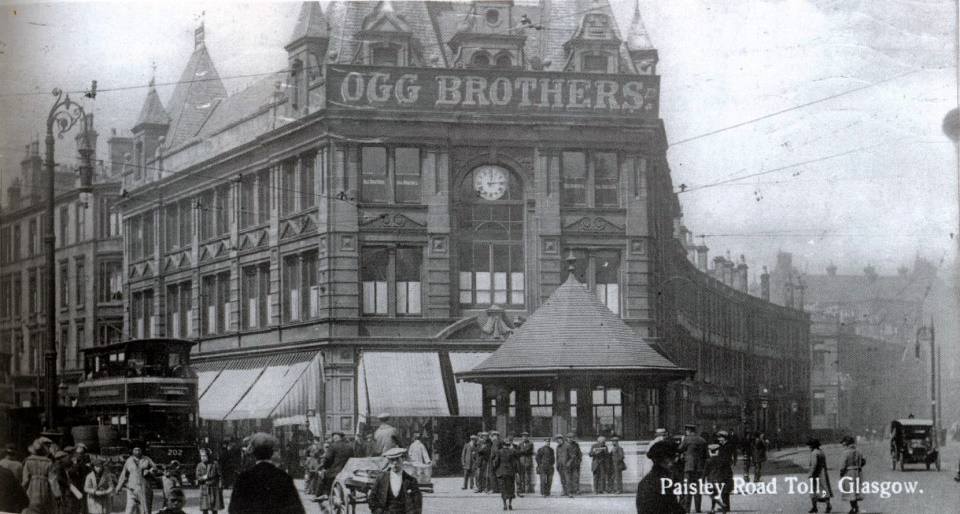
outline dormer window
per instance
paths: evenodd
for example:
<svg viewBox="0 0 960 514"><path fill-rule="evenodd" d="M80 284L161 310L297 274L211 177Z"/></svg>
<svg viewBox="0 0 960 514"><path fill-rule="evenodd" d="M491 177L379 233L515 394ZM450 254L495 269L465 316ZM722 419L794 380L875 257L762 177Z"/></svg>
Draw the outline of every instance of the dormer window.
<svg viewBox="0 0 960 514"><path fill-rule="evenodd" d="M490 56L485 52L475 52L471 59L471 66L478 68L489 68L491 64Z"/></svg>
<svg viewBox="0 0 960 514"><path fill-rule="evenodd" d="M377 45L372 48L371 55L371 64L377 66L401 66L400 51L400 47L390 44L386 45Z"/></svg>
<svg viewBox="0 0 960 514"><path fill-rule="evenodd" d="M508 53L502 53L497 56L496 61L496 68L503 69L508 69L513 67L513 61L511 57Z"/></svg>
<svg viewBox="0 0 960 514"><path fill-rule="evenodd" d="M496 9L488 9L485 14L485 19L487 24L491 26L498 26L501 20L500 11Z"/></svg>
<svg viewBox="0 0 960 514"><path fill-rule="evenodd" d="M588 73L608 73L610 57L606 54L586 54L581 58L583 59L581 70Z"/></svg>

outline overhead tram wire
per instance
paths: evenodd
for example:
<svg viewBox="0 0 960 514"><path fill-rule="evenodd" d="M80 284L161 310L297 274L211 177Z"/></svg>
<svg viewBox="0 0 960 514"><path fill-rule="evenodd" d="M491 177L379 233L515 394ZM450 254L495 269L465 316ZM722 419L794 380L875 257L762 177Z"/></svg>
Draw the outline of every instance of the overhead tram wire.
<svg viewBox="0 0 960 514"><path fill-rule="evenodd" d="M270 72L227 76L158 83L152 85L143 85L121 86L109 88L97 87L97 95L106 92L110 92L143 89L154 87L173 86L181 84L188 84L219 80L226 80L256 77L263 77L272 75L289 73L294 70L288 68L284 68ZM538 25L550 21L572 17L603 9L602 5L552 18L545 18L540 20ZM496 35L507 35L518 30L532 28L531 26L521 24L498 31L493 31L488 34ZM8 93L0 94L0 98L32 96L46 96L50 93L42 92L25 92L21 93ZM305 66L299 70L322 70L325 65ZM444 45L437 43L421 44L421 48L440 48ZM336 37L341 41L363 42L361 40L345 37ZM84 94L88 90L65 91L66 94ZM348 65L351 63L332 63L335 64ZM541 30L549 30L544 26Z"/></svg>

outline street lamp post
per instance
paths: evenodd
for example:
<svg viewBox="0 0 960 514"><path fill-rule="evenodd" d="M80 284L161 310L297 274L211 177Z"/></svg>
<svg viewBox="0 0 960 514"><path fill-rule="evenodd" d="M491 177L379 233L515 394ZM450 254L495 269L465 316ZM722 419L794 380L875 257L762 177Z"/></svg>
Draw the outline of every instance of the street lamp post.
<svg viewBox="0 0 960 514"><path fill-rule="evenodd" d="M58 427L55 418L56 406L58 398L58 385L56 365L57 357L56 327L55 236L55 172L54 153L55 149L54 126L57 130L57 138L61 139L78 121L83 121L85 134L89 128L87 118L82 107L58 88L53 90L53 96L57 97L46 121L45 158L44 164L47 182L47 200L45 225L46 263L47 272L45 286L47 322L47 346L45 354L45 393L44 411L46 431L52 433ZM82 186L89 187L91 165L90 160L91 152L83 152Z"/></svg>

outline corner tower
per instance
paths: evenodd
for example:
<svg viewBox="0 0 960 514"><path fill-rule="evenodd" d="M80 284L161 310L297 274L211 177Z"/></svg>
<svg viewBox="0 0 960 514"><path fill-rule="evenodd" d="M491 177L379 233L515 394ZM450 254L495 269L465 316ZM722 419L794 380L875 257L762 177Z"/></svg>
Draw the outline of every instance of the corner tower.
<svg viewBox="0 0 960 514"><path fill-rule="evenodd" d="M303 2L297 23L289 42L285 47L288 54L288 60L291 112L295 115L309 113L311 106L309 91L315 86L320 84L329 40L329 25L323 13L319 2L315 1Z"/></svg>

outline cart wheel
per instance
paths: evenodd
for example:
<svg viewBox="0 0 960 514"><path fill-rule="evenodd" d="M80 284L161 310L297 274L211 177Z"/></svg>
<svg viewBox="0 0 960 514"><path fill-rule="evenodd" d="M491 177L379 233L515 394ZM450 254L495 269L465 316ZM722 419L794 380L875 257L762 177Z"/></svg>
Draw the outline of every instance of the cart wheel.
<svg viewBox="0 0 960 514"><path fill-rule="evenodd" d="M350 506L349 501L343 489L341 484L333 484L329 498L329 512L337 514L349 514L350 510Z"/></svg>

